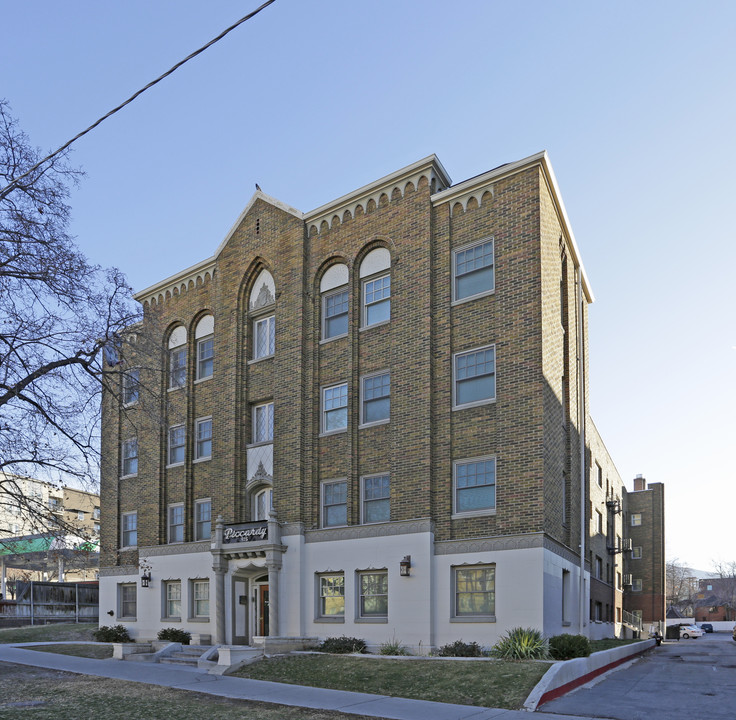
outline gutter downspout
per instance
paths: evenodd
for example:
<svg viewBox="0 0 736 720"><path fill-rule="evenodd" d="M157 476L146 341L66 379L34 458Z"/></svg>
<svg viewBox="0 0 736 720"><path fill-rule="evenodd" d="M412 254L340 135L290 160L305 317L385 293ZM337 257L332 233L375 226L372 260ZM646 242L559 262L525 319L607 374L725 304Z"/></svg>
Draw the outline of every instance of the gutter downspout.
<svg viewBox="0 0 736 720"><path fill-rule="evenodd" d="M586 533L586 510L585 506L586 492L586 462L585 439L586 416L585 403L585 369L583 319L583 305L582 272L580 266L576 270L577 313L578 376L578 423L580 439L580 565L579 588L579 633L588 636L584 630L586 626L585 619L585 555Z"/></svg>

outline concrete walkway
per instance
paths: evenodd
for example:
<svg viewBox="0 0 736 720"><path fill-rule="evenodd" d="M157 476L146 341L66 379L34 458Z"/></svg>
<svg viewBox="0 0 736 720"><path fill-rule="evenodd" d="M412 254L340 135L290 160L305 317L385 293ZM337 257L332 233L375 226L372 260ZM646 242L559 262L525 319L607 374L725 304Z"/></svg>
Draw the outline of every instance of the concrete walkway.
<svg viewBox="0 0 736 720"><path fill-rule="evenodd" d="M192 691L230 698L337 711L345 713L398 720L532 720L528 712L431 702L362 693L316 688L225 676L208 675L205 671L172 665L92 659L26 650L23 646L51 644L47 643L24 643L19 645L0 644L0 661L37 667L163 686L186 691ZM586 718L536 712L535 720L590 720Z"/></svg>

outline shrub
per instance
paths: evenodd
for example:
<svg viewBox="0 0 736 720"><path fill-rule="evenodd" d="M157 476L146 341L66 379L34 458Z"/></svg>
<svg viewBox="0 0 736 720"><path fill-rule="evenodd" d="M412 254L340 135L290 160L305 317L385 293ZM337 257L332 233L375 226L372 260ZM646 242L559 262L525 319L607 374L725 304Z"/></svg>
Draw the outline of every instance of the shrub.
<svg viewBox="0 0 736 720"><path fill-rule="evenodd" d="M548 643L543 637L540 631L530 628L519 628L511 629L492 649L491 654L499 658L516 660L529 659L545 659L549 656Z"/></svg>
<svg viewBox="0 0 736 720"><path fill-rule="evenodd" d="M164 628L159 631L157 635L158 640L163 641L175 642L189 645L191 638L191 633L182 629L170 627L171 628Z"/></svg>
<svg viewBox="0 0 736 720"><path fill-rule="evenodd" d="M366 653L366 642L362 639L345 636L330 638L325 639L320 645L319 650L323 652L337 654L362 653Z"/></svg>
<svg viewBox="0 0 736 720"><path fill-rule="evenodd" d="M550 638L549 643L549 648L551 657L558 660L566 660L581 657L586 657L590 655L592 650L590 642L587 637L582 635L562 634Z"/></svg>
<svg viewBox="0 0 736 720"><path fill-rule="evenodd" d="M130 642L132 641L126 627L121 624L113 626L103 626L93 632L93 636L96 641L112 643Z"/></svg>
<svg viewBox="0 0 736 720"><path fill-rule="evenodd" d="M437 655L441 657L482 657L482 650L476 641L468 643L458 640L453 643L442 646L437 650Z"/></svg>
<svg viewBox="0 0 736 720"><path fill-rule="evenodd" d="M394 636L380 645L379 654L383 655L398 656L405 656L410 654L407 648Z"/></svg>

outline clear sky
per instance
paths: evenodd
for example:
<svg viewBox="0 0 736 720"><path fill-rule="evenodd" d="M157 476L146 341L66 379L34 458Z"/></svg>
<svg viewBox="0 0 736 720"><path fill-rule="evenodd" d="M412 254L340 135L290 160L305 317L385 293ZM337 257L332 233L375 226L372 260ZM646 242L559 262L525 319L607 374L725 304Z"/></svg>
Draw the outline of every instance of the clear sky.
<svg viewBox="0 0 736 720"><path fill-rule="evenodd" d="M736 560L732 523L736 508L735 439L736 371L736 220L736 1L618 1L374 0L370 2L279 0L77 143L72 160L88 173L72 198L74 235L92 261L121 268L139 290L212 255L258 185L267 193L305 212L434 152L456 182L544 149L549 152L596 299L590 310L590 398L593 417L629 489L636 474L666 484L667 556L707 571L715 560ZM48 0L0 1L0 90L34 144L45 150L54 149L259 4L251 2Z"/></svg>

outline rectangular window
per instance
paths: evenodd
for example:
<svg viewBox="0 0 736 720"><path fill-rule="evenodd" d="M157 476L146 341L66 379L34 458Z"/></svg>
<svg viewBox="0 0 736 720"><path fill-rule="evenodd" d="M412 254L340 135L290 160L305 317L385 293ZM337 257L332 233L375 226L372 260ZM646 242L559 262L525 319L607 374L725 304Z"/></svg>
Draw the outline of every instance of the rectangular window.
<svg viewBox="0 0 736 720"><path fill-rule="evenodd" d="M388 574L385 570L381 572L365 572L359 574L359 616L362 618L386 618L388 614Z"/></svg>
<svg viewBox="0 0 736 720"><path fill-rule="evenodd" d="M77 518L79 521L83 521L85 518L85 513L82 511L78 511L77 514Z"/></svg>
<svg viewBox="0 0 736 720"><path fill-rule="evenodd" d="M363 477L363 523L371 523L388 522L390 519L390 478L388 474L384 475Z"/></svg>
<svg viewBox="0 0 736 720"><path fill-rule="evenodd" d="M323 575L319 576L319 617L344 617L345 605L345 594L344 573L337 574Z"/></svg>
<svg viewBox="0 0 736 720"><path fill-rule="evenodd" d="M192 616L198 618L209 617L209 580L198 580L192 582Z"/></svg>
<svg viewBox="0 0 736 720"><path fill-rule="evenodd" d="M346 289L323 295L323 322L322 335L323 339L329 339L347 334L348 330L348 290Z"/></svg>
<svg viewBox="0 0 736 720"><path fill-rule="evenodd" d="M180 346L169 351L169 389L184 387L186 379L186 365L187 353L186 346Z"/></svg>
<svg viewBox="0 0 736 720"><path fill-rule="evenodd" d="M632 586L632 591L635 592L642 592L642 579L633 579Z"/></svg>
<svg viewBox="0 0 736 720"><path fill-rule="evenodd" d="M595 509L595 515L596 531L599 535L604 533L603 528L603 516L601 512Z"/></svg>
<svg viewBox="0 0 736 720"><path fill-rule="evenodd" d="M631 525L632 527L641 526L642 522L642 514L640 513L632 513L631 516Z"/></svg>
<svg viewBox="0 0 736 720"><path fill-rule="evenodd" d="M480 349L456 354L454 358L454 407L466 407L485 403L495 400L496 395L495 386L495 346Z"/></svg>
<svg viewBox="0 0 736 720"><path fill-rule="evenodd" d="M495 286L494 265L494 244L492 239L476 245L458 250L454 254L454 300L461 300L478 296L492 292Z"/></svg>
<svg viewBox="0 0 736 720"><path fill-rule="evenodd" d="M179 543L184 541L184 504L170 505L168 511L168 543Z"/></svg>
<svg viewBox="0 0 736 720"><path fill-rule="evenodd" d="M140 384L139 379L139 369L128 369L123 375L123 388L122 386L123 403L125 406L136 404L139 399Z"/></svg>
<svg viewBox="0 0 736 720"><path fill-rule="evenodd" d="M198 341L197 346L197 381L208 378L213 375L214 356L214 337L209 337Z"/></svg>
<svg viewBox="0 0 736 720"><path fill-rule="evenodd" d="M347 480L336 481L323 483L322 488L322 509L323 527L343 526L347 525Z"/></svg>
<svg viewBox="0 0 736 720"><path fill-rule="evenodd" d="M595 562L595 579L602 579L602 559L596 555Z"/></svg>
<svg viewBox="0 0 736 720"><path fill-rule="evenodd" d="M172 426L169 430L169 440L168 465L175 465L184 463L185 459L185 425Z"/></svg>
<svg viewBox="0 0 736 720"><path fill-rule="evenodd" d="M211 537L211 500L197 500L195 503L195 540L199 541L204 540L209 540Z"/></svg>
<svg viewBox="0 0 736 720"><path fill-rule="evenodd" d="M274 430L274 404L272 402L254 406L253 411L253 443L258 443L273 442Z"/></svg>
<svg viewBox="0 0 736 720"><path fill-rule="evenodd" d="M254 349L253 358L257 359L272 356L275 351L275 317L273 315L254 321Z"/></svg>
<svg viewBox="0 0 736 720"><path fill-rule="evenodd" d="M133 583L128 584L121 584L118 586L119 590L119 608L118 613L120 618L136 618L137 610L136 596L137 592L137 586Z"/></svg>
<svg viewBox="0 0 736 720"><path fill-rule="evenodd" d="M164 583L165 591L165 618L181 618L181 581L168 581Z"/></svg>
<svg viewBox="0 0 736 720"><path fill-rule="evenodd" d="M603 472L601 466L596 461L596 472L597 482L598 486L602 488L603 486Z"/></svg>
<svg viewBox="0 0 736 720"><path fill-rule="evenodd" d="M454 462L454 513L480 513L495 509L496 505L495 488L495 457L487 457L465 461Z"/></svg>
<svg viewBox="0 0 736 720"><path fill-rule="evenodd" d="M390 420L390 373L383 373L362 378L362 400L361 425L386 422Z"/></svg>
<svg viewBox="0 0 736 720"><path fill-rule="evenodd" d="M471 616L493 616L495 612L495 566L488 566L484 567L458 567L453 569L454 577L454 615L458 617Z"/></svg>
<svg viewBox="0 0 736 720"><path fill-rule="evenodd" d="M342 430L347 428L347 383L341 383L341 384L323 388L322 391L322 432L325 433Z"/></svg>
<svg viewBox="0 0 736 720"><path fill-rule="evenodd" d="M212 454L212 418L204 418L196 421L196 437L195 460L203 460L211 458Z"/></svg>
<svg viewBox="0 0 736 720"><path fill-rule="evenodd" d="M363 295L364 307L363 326L369 326L390 320L390 297L391 293L390 282L390 275L385 275L380 277L365 281L363 285Z"/></svg>
<svg viewBox="0 0 736 720"><path fill-rule="evenodd" d="M138 449L137 438L133 438L122 442L122 476L132 476L137 474L138 470Z"/></svg>
<svg viewBox="0 0 736 720"><path fill-rule="evenodd" d="M636 546L638 547L633 547L632 552L632 559L641 559L642 557L642 547L640 546Z"/></svg>
<svg viewBox="0 0 736 720"><path fill-rule="evenodd" d="M95 507L93 511L93 517L95 520L100 519L100 509L99 507Z"/></svg>
<svg viewBox="0 0 736 720"><path fill-rule="evenodd" d="M122 513L121 524L122 538L121 536L122 547L137 547L137 512Z"/></svg>

